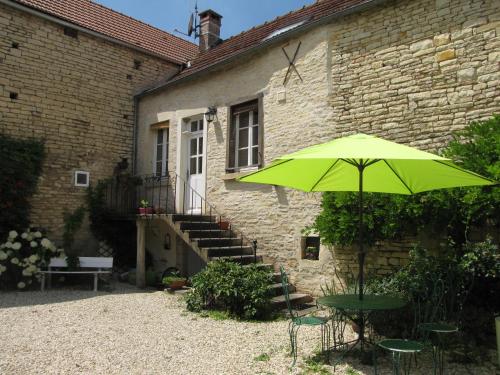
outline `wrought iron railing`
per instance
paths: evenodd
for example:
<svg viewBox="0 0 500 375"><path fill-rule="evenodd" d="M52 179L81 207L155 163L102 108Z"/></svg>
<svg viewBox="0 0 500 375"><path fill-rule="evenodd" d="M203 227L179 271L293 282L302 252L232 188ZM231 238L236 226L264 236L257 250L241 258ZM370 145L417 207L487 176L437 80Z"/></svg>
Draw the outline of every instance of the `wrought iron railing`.
<svg viewBox="0 0 500 375"><path fill-rule="evenodd" d="M152 175L143 175L125 179L121 176L117 176L110 180L106 192L106 200L108 207L117 214L128 217L134 217L141 214L139 210L142 201L144 208L142 214L152 218L156 215L171 214L186 215L194 217L203 216L203 222L217 223L219 229L213 229L221 233L221 237L213 237L238 240L241 248L251 246L253 250L254 263L256 261L257 241L247 238L240 229L233 225L227 217L221 213L211 204L183 178L173 171L167 174L162 176ZM228 232L229 236L222 237L224 230Z"/></svg>

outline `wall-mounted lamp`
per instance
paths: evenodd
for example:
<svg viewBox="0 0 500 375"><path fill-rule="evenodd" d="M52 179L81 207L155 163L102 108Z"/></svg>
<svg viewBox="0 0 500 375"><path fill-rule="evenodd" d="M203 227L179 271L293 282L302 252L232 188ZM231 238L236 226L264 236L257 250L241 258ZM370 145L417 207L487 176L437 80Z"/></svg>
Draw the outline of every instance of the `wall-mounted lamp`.
<svg viewBox="0 0 500 375"><path fill-rule="evenodd" d="M217 108L214 106L212 106L208 108L208 110L205 114L206 121L210 124L211 123L212 123L217 116Z"/></svg>

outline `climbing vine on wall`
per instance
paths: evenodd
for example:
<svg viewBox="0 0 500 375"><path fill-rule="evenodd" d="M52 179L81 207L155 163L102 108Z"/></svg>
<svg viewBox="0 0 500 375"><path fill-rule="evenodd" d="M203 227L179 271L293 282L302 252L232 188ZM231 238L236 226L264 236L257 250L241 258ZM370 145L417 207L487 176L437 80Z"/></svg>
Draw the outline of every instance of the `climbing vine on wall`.
<svg viewBox="0 0 500 375"><path fill-rule="evenodd" d="M29 225L30 209L31 207L30 200L36 189L39 177L42 171L42 166L45 155L45 150L43 142L35 139L21 140L0 134L0 239L4 239L10 230L16 230L21 231Z"/></svg>

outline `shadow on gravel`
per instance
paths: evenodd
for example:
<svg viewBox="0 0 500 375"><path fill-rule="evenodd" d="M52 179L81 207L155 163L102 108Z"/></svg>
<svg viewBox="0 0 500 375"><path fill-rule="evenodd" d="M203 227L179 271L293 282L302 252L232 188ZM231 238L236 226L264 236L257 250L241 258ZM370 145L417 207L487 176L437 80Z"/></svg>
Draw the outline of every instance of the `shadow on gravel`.
<svg viewBox="0 0 500 375"><path fill-rule="evenodd" d="M102 296L111 295L146 293L152 293L158 291L153 288L140 289L129 284L117 282L110 283L112 284L99 285L99 290L96 292L90 290L89 283L75 285L65 286L56 285L51 289L42 292L38 290L32 290L23 292L11 291L0 291L0 309L15 307L43 305L61 303L93 298L98 298Z"/></svg>

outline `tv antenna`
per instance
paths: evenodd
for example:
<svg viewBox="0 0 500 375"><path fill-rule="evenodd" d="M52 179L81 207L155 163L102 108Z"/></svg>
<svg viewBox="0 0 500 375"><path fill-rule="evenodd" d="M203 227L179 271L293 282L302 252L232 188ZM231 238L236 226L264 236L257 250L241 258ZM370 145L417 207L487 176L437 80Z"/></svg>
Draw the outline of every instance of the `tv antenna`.
<svg viewBox="0 0 500 375"><path fill-rule="evenodd" d="M188 37L192 37L194 32L194 39L199 38L200 34L199 32L200 28L200 26L198 23L198 10L197 1L195 4L194 12L191 13L190 17L188 22L187 33L185 33L177 29L174 29L174 32L184 35Z"/></svg>

